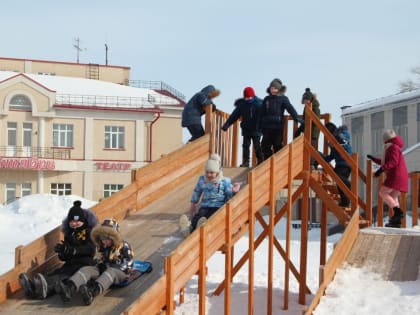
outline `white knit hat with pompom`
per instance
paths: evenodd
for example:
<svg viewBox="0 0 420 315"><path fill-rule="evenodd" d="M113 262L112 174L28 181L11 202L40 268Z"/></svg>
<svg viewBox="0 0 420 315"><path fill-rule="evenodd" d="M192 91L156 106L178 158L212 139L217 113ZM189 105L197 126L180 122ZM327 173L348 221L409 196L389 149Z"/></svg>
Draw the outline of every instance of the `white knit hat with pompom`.
<svg viewBox="0 0 420 315"><path fill-rule="evenodd" d="M221 171L221 159L219 155L214 153L215 154L211 154L210 158L206 163L205 167L205 171L209 172L213 172L218 173Z"/></svg>

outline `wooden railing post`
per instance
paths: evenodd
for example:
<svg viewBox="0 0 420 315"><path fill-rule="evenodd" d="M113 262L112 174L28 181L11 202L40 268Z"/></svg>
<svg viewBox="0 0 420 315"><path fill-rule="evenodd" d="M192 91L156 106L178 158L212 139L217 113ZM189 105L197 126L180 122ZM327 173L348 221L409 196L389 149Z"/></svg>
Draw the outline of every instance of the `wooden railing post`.
<svg viewBox="0 0 420 315"><path fill-rule="evenodd" d="M419 185L419 173L415 172L410 174L411 180L411 200L412 220L412 226L414 226L418 225L418 205L419 199L418 201Z"/></svg>
<svg viewBox="0 0 420 315"><path fill-rule="evenodd" d="M199 258L199 268L198 281L199 289L198 287L199 295L199 315L205 315L206 289L206 263L207 257L206 248L207 244L206 237L206 231L205 226L201 226L199 231L200 233L200 240L199 247L200 245Z"/></svg>
<svg viewBox="0 0 420 315"><path fill-rule="evenodd" d="M22 263L22 252L24 248L25 247L21 245L15 248L15 267L16 267L20 264Z"/></svg>
<svg viewBox="0 0 420 315"><path fill-rule="evenodd" d="M165 259L165 270L167 283L166 286L166 314L169 315L173 315L174 311L174 266L172 260L172 256L167 256Z"/></svg>

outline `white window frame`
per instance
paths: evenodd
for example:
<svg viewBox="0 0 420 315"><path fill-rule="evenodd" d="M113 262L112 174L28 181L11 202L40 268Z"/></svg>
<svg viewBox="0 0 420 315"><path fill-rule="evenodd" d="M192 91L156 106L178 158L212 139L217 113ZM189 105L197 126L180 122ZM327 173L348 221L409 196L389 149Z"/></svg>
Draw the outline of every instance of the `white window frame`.
<svg viewBox="0 0 420 315"><path fill-rule="evenodd" d="M104 145L105 149L124 149L125 128L122 126L105 126L104 135Z"/></svg>
<svg viewBox="0 0 420 315"><path fill-rule="evenodd" d="M73 147L73 143L74 135L73 137L74 129L72 124L60 124L54 123L53 126L53 146L56 147Z"/></svg>
<svg viewBox="0 0 420 315"><path fill-rule="evenodd" d="M24 197L32 194L32 184L30 182L26 182L21 184L21 197Z"/></svg>
<svg viewBox="0 0 420 315"><path fill-rule="evenodd" d="M104 198L106 198L110 196L114 193L119 191L119 190L123 189L124 184L104 184L104 189L103 194Z"/></svg>
<svg viewBox="0 0 420 315"><path fill-rule="evenodd" d="M7 147L6 156L16 156L17 152L17 122L7 122Z"/></svg>
<svg viewBox="0 0 420 315"><path fill-rule="evenodd" d="M23 132L22 133L23 155L23 156L27 157L32 156L32 123L30 122L24 122L22 128Z"/></svg>
<svg viewBox="0 0 420 315"><path fill-rule="evenodd" d="M72 184L70 183L51 183L50 186L50 193L52 194L61 196L66 195L71 195L72 193Z"/></svg>
<svg viewBox="0 0 420 315"><path fill-rule="evenodd" d="M6 183L5 188L5 203L8 204L16 200L17 196L16 195L16 183Z"/></svg>

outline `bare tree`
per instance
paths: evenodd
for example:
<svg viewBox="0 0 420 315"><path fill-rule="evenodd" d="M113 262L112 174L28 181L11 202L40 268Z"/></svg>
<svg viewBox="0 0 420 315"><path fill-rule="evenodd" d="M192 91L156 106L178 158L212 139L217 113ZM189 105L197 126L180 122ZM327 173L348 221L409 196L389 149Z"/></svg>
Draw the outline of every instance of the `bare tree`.
<svg viewBox="0 0 420 315"><path fill-rule="evenodd" d="M415 66L417 67L412 68L410 72L416 77L416 80L414 82L412 79L408 79L404 81L400 81L399 86L400 84L400 92L408 92L420 88L420 66Z"/></svg>

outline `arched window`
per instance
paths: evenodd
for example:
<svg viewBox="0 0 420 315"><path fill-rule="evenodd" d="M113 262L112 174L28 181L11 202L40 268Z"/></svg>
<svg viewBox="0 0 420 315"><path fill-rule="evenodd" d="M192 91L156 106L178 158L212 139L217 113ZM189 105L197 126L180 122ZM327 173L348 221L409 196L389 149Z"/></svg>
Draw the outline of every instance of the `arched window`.
<svg viewBox="0 0 420 315"><path fill-rule="evenodd" d="M12 97L10 101L9 109L20 110L31 110L32 106L30 99L25 95L21 94L17 94Z"/></svg>

